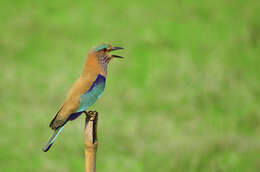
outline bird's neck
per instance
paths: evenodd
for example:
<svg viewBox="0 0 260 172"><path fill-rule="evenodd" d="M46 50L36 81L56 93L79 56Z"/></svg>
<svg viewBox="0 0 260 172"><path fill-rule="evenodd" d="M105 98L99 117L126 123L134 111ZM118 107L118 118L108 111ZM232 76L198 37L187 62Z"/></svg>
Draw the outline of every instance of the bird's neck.
<svg viewBox="0 0 260 172"><path fill-rule="evenodd" d="M107 73L107 63L103 63L97 58L93 56L88 56L81 76L84 77L89 76L87 75L100 74L106 77Z"/></svg>

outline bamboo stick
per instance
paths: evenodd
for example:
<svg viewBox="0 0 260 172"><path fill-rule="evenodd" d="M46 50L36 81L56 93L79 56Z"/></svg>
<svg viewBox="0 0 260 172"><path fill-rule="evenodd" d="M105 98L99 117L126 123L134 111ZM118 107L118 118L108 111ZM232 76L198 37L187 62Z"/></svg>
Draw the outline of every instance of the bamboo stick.
<svg viewBox="0 0 260 172"><path fill-rule="evenodd" d="M85 131L85 172L95 172L96 170L96 152L98 147L97 136L97 128L98 116L98 112L94 111L87 111L89 112L85 112L86 116Z"/></svg>

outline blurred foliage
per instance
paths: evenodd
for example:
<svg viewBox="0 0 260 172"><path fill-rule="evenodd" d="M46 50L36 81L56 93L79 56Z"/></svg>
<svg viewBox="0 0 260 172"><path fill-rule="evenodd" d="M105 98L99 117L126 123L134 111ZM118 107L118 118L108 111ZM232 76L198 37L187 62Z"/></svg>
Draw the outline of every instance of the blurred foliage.
<svg viewBox="0 0 260 172"><path fill-rule="evenodd" d="M55 0L51 1L13 0L0 0L0 135L0 172L22 171L27 172L35 171L44 172L51 171L64 172L84 170L84 146L83 139L84 117L70 123L65 129L49 152L44 154L41 149L52 132L47 126L63 101L67 92L80 73L89 49L104 42L109 42L113 45L122 46L126 49L117 53L127 58L121 60L114 60L110 65L105 93L92 108L99 111L99 145L97 161L97 172L111 171L138 172L144 171L217 172L252 172L260 170L260 86L260 25L259 16L260 6L258 0L243 1L225 0L155 1L157 0L137 1L82 1Z"/></svg>

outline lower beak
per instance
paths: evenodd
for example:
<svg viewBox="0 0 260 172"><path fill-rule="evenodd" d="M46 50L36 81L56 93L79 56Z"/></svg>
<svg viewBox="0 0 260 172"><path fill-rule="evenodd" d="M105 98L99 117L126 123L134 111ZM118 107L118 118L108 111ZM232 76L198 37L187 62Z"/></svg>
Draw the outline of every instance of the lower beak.
<svg viewBox="0 0 260 172"><path fill-rule="evenodd" d="M124 57L117 55L111 55L112 57L119 58L124 58Z"/></svg>
<svg viewBox="0 0 260 172"><path fill-rule="evenodd" d="M125 49L121 47L113 47L109 50L111 51L120 50L121 49ZM117 55L111 55L111 57L120 58L124 58L124 57Z"/></svg>

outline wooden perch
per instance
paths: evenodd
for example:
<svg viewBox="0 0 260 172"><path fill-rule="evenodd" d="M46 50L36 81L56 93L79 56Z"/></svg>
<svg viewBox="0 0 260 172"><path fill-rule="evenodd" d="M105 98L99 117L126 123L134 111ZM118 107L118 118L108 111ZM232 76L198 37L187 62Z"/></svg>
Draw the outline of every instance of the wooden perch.
<svg viewBox="0 0 260 172"><path fill-rule="evenodd" d="M94 111L87 111L89 112L85 112L86 116L85 129L85 172L95 172L96 170L96 152L98 147L97 136L97 128L98 116L98 112Z"/></svg>

